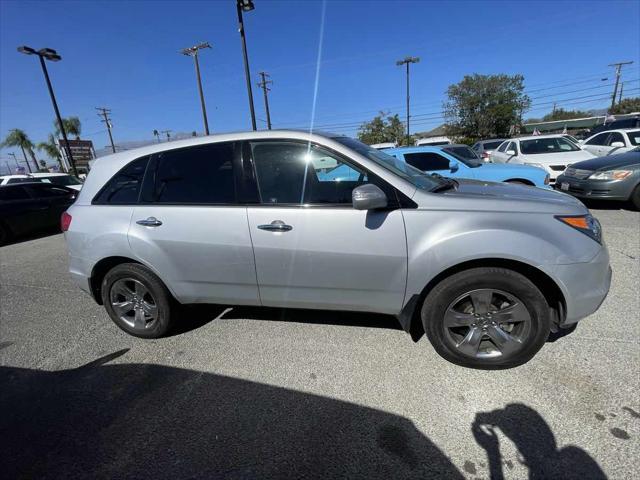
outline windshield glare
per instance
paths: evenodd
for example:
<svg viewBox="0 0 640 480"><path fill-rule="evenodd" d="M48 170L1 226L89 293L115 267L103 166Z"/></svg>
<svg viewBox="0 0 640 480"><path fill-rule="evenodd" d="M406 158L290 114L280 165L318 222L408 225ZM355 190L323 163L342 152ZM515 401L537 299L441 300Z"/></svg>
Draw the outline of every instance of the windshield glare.
<svg viewBox="0 0 640 480"><path fill-rule="evenodd" d="M520 145L521 153L526 155L558 153L563 153L580 150L581 149L571 142L561 137L553 137L551 138L544 138L525 140L520 141Z"/></svg>
<svg viewBox="0 0 640 480"><path fill-rule="evenodd" d="M371 160L381 167L406 180L416 187L423 190L431 190L440 184L435 178L396 158L381 151L375 149L355 139L348 137L333 137L332 139L362 155Z"/></svg>
<svg viewBox="0 0 640 480"><path fill-rule="evenodd" d="M453 147L447 147L442 150L451 155L466 165L470 167L477 167L483 164L483 162L476 153L470 148L466 146L457 146Z"/></svg>

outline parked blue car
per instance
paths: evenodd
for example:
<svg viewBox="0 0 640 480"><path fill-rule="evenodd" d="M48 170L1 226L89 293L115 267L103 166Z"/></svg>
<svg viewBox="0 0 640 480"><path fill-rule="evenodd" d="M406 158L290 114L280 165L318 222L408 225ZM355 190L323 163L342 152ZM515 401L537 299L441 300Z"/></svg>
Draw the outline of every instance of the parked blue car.
<svg viewBox="0 0 640 480"><path fill-rule="evenodd" d="M547 189L552 189L549 185L549 176L543 169L524 165L484 163L472 149L465 145L444 145L440 146L423 146L386 149L383 152L411 165L427 173L436 173L445 177L473 179L497 182L504 182L517 183L535 186Z"/></svg>

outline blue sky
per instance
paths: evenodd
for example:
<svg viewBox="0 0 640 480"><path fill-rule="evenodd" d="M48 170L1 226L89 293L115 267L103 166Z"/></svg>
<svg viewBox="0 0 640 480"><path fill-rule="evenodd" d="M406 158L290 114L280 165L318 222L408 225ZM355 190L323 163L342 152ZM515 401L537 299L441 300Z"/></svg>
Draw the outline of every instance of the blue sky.
<svg viewBox="0 0 640 480"><path fill-rule="evenodd" d="M405 55L421 56L421 63L412 66L412 111L416 115L412 131L423 131L437 126L445 89L467 74L522 73L536 106L527 116L540 116L551 109L550 101L558 100L559 107L588 109L607 106L608 100L596 99L588 103L562 103L562 99L609 93L613 71L606 65L614 61L635 60L623 73L629 95L638 94L640 71L640 1L523 2L327 1L314 123L324 129L355 134L357 124L383 109L404 114L404 71L394 63ZM94 141L97 149L106 146L109 138L93 107L111 107L115 141L152 139L152 129L182 132L203 130L192 60L177 53L180 49L207 40L214 46L201 55L201 68L212 133L250 129L250 121L234 1L130 1L38 2L0 0L0 134L3 138L11 128L23 128L35 142L43 140L52 129L53 112L37 59L16 53L17 45L55 48L64 59L48 66L63 116L78 115L83 122L83 137ZM311 118L322 15L322 1L255 1L257 9L244 15L254 87L260 70L269 71L274 82L269 100L274 127L308 126ZM262 94L253 88L259 128L265 128ZM5 160L10 150L1 150L0 159Z"/></svg>

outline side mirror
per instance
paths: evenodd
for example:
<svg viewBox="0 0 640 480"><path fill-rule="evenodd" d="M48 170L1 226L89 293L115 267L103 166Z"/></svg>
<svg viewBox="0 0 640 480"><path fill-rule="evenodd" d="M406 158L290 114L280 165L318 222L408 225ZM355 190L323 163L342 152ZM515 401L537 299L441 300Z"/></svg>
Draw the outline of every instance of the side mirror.
<svg viewBox="0 0 640 480"><path fill-rule="evenodd" d="M449 168L451 172L454 172L458 170L459 169L459 165L457 161L451 160L449 163Z"/></svg>
<svg viewBox="0 0 640 480"><path fill-rule="evenodd" d="M515 150L507 150L506 153L507 155L512 156L516 156L516 154Z"/></svg>
<svg viewBox="0 0 640 480"><path fill-rule="evenodd" d="M611 142L610 146L616 148L622 148L626 145L622 142L617 141L612 143Z"/></svg>
<svg viewBox="0 0 640 480"><path fill-rule="evenodd" d="M368 210L379 209L387 207L388 202L387 197L383 191L377 186L373 184L366 184L354 188L352 192L352 203L355 210Z"/></svg>

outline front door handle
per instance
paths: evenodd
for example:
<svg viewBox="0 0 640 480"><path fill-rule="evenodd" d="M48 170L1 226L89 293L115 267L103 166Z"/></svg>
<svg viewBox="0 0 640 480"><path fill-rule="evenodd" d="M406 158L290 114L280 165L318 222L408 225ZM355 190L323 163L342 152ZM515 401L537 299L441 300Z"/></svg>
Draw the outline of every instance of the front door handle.
<svg viewBox="0 0 640 480"><path fill-rule="evenodd" d="M136 223L143 226L152 227L156 227L162 225L162 222L154 217L148 217L148 218L136 221Z"/></svg>
<svg viewBox="0 0 640 480"><path fill-rule="evenodd" d="M286 232L291 230L294 228L291 226L286 224L281 220L275 220L268 224L258 225L258 229L275 232Z"/></svg>

